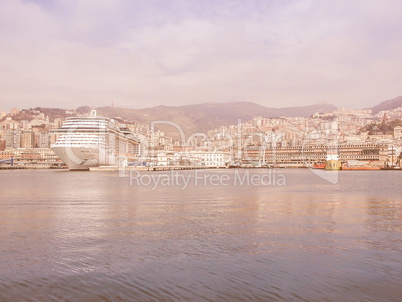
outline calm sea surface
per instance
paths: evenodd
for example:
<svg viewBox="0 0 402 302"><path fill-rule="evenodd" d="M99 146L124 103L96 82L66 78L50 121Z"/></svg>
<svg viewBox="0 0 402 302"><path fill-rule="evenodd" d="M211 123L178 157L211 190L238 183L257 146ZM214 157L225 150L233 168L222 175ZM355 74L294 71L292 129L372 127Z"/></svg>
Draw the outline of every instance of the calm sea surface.
<svg viewBox="0 0 402 302"><path fill-rule="evenodd" d="M292 170L276 170L276 180L269 185L258 185L260 178L270 170L251 170L245 176L246 170L225 170L200 171L195 185L195 171L185 171L175 175L170 173L148 172L141 174L141 178L119 177L118 173L106 172L70 172L59 170L20 170L0 171L0 301L401 301L402 295L402 171L344 171L339 173L339 183L331 184L306 169ZM245 183L233 185L236 176L254 178L255 185ZM191 178L184 191L179 181L182 176ZM162 183L153 190L152 176L159 176ZM207 174L214 174L212 182L201 183ZM287 183L275 184L281 174ZM215 186L217 178L224 184ZM267 184L268 176L262 180Z"/></svg>

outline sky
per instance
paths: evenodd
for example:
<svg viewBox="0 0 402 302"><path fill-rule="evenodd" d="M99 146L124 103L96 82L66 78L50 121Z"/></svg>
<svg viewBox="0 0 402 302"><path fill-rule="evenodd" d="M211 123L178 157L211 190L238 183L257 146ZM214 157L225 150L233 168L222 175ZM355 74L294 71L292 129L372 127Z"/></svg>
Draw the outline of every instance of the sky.
<svg viewBox="0 0 402 302"><path fill-rule="evenodd" d="M323 102L350 108L366 108L402 94L402 1L397 0L149 0L0 0L0 110L8 111L12 107L22 108L45 107L75 108L86 104L93 107L114 105L119 107L142 108L163 105L177 106L189 104L246 101L253 102L269 107L302 106Z"/></svg>

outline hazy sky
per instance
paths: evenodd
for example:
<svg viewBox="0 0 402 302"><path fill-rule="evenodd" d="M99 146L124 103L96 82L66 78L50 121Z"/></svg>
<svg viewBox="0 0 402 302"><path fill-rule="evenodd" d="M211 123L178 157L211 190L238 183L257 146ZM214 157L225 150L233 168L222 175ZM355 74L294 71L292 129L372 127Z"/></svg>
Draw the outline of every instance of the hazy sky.
<svg viewBox="0 0 402 302"><path fill-rule="evenodd" d="M99 106L111 105L112 99L118 107L140 108L161 105L178 105L209 102L249 101L272 107L279 107L327 102L353 108L372 106L381 101L402 95L402 1L398 0L293 0L272 1L267 0L100 0L0 0L0 110L7 110L13 107L25 108L38 106L72 108L82 105Z"/></svg>

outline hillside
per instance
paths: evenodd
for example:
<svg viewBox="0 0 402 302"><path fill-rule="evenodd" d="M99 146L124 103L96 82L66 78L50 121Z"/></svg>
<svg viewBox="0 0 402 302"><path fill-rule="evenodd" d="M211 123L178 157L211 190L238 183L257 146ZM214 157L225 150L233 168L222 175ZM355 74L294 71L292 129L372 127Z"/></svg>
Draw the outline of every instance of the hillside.
<svg viewBox="0 0 402 302"><path fill-rule="evenodd" d="M329 104L321 104L299 107L273 108L268 108L254 103L246 102L234 102L232 103L209 103L174 107L172 106L159 106L151 108L141 109L132 109L112 107L103 107L97 108L99 114L113 118L118 118L139 123L144 123L149 125L151 121L171 121L176 123L181 126L186 134L198 132L203 132L223 126L227 126L236 124L239 118L244 122L258 116L266 117L295 116L307 117L317 112L331 112L337 108ZM166 127L163 131L167 131Z"/></svg>
<svg viewBox="0 0 402 302"><path fill-rule="evenodd" d="M243 122L247 122L255 117L260 116L266 118L285 116L293 117L297 116L304 117L308 117L317 112L324 113L336 110L334 105L324 103L306 106L277 108L271 108L249 102L233 102L229 103L209 103L181 106L158 106L150 108L138 109L111 107L102 107L96 108L99 115L131 122L150 125L151 121L167 121L176 123L181 127L186 135L199 132L204 133L210 130L223 126L236 125L239 118ZM71 115L88 113L92 108L87 106L83 106L78 108L67 111L65 109L53 108L45 108L37 107L33 109L22 110L14 119L19 120L31 120L34 116L34 111L41 112L48 116L52 122L55 118L64 118ZM398 107L402 107L402 96L389 100L385 101L371 108L375 114L382 110L390 110ZM160 126L156 128L165 131L167 135L177 137L178 133L174 127L170 126Z"/></svg>
<svg viewBox="0 0 402 302"><path fill-rule="evenodd" d="M394 119L396 120L389 121L385 123L383 122L370 124L362 128L359 132L365 132L367 131L369 135L381 135L385 134L392 135L394 132L394 128L397 126L402 126L402 120L398 119Z"/></svg>
<svg viewBox="0 0 402 302"><path fill-rule="evenodd" d="M402 96L400 96L393 99L382 102L379 104L371 108L373 112L373 114L376 114L384 110L391 110L400 107L402 107Z"/></svg>
<svg viewBox="0 0 402 302"><path fill-rule="evenodd" d="M186 135L199 132L203 133L221 126L228 126L237 124L239 118L243 122L247 122L255 117L260 116L265 118L285 116L296 117L294 116L308 117L317 112L331 112L337 108L330 104L319 104L307 106L278 108L270 108L257 104L249 102L233 102L231 103L210 103L180 106L158 106L150 108L138 109L111 107L102 107L96 108L99 115L124 121L150 125L151 121L167 121L176 123L181 127ZM13 117L16 120L32 120L39 111L50 118L51 123L56 118L64 118L78 114L88 114L92 107L86 106L82 106L78 108L69 110L54 108L47 108L39 107L21 110L19 114ZM170 126L157 126L156 128L165 131L167 135L177 137L178 133L174 127Z"/></svg>

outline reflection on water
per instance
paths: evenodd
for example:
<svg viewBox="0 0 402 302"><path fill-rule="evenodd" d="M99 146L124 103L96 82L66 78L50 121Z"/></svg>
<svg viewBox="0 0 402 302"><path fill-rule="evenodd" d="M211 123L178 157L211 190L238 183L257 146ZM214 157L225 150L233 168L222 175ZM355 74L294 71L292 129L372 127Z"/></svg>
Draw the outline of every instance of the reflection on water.
<svg viewBox="0 0 402 302"><path fill-rule="evenodd" d="M361 171L340 173L340 182L336 185L329 184L306 170L284 170L287 186L195 186L191 184L183 191L178 187L159 187L154 191L149 187L130 185L128 178L120 178L114 173L93 173L54 171L14 171L0 172L1 199L0 204L0 301L35 300L78 301L99 300L175 301L179 300L212 301L396 301L402 295L401 260L402 203L399 171ZM214 173L235 173L224 169ZM264 173L264 170L256 170L249 173Z"/></svg>

